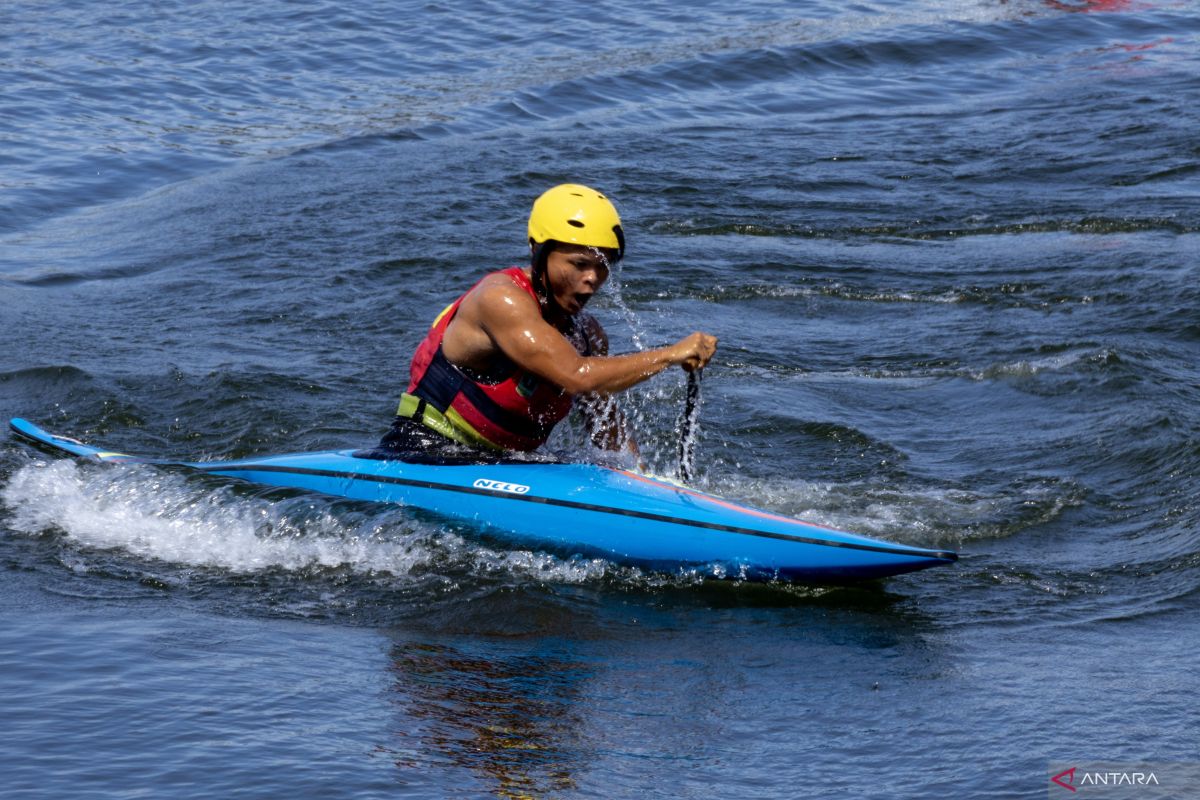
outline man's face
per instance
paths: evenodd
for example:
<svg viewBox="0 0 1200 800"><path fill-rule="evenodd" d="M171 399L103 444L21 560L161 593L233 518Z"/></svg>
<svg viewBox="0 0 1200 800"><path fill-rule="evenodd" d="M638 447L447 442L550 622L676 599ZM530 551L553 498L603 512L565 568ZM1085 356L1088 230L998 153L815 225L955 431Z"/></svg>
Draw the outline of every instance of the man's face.
<svg viewBox="0 0 1200 800"><path fill-rule="evenodd" d="M550 292L559 306L570 314L577 314L606 281L610 271L609 263L600 249L586 246L565 244L556 246L548 258L546 268Z"/></svg>

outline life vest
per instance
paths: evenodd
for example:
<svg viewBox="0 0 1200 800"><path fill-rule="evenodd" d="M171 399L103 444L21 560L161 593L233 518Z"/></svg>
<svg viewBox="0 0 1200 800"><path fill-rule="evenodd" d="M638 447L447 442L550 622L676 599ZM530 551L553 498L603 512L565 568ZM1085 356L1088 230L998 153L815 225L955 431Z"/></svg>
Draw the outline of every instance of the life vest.
<svg viewBox="0 0 1200 800"><path fill-rule="evenodd" d="M415 419L448 438L473 446L505 450L532 451L544 443L557 423L567 416L572 406L572 397L561 388L518 366L501 353L497 354L495 366L484 375L454 365L445 357L442 344L447 329L469 291L440 313L414 354L410 368L410 383L400 402L397 415ZM537 302L537 294L521 267L514 267L491 274L505 275ZM590 352L584 335L573 343L584 356Z"/></svg>

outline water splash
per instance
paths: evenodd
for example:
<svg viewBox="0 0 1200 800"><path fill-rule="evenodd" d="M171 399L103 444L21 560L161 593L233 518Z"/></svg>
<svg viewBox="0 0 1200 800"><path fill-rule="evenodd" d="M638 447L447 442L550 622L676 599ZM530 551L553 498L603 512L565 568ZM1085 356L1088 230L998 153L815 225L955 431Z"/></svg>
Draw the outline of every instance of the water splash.
<svg viewBox="0 0 1200 800"><path fill-rule="evenodd" d="M646 339L647 335L645 329L638 316L625 299L621 282L615 279L605 286L604 293L609 305L616 310L621 320L628 329L634 349L639 352L647 349Z"/></svg>
<svg viewBox="0 0 1200 800"><path fill-rule="evenodd" d="M304 495L279 498L268 492L247 496L234 489L239 484L214 484L210 478L173 473L142 466L107 466L100 468L64 460L29 464L15 471L0 495L9 512L8 528L27 535L63 534L72 547L103 551L117 550L134 557L190 567L213 568L240 576L279 570L300 576L337 569L361 576L417 577L433 572L505 576L567 584L590 583L618 576L637 580L639 573L622 569L602 559L566 558L536 551L495 549L464 538L462 529L416 518L403 508L350 503L320 496Z"/></svg>
<svg viewBox="0 0 1200 800"><path fill-rule="evenodd" d="M616 401L637 443L643 465L656 474L675 474L678 466L678 449L681 433L675 410L681 407L680 397L682 384L678 370L671 369L650 380L637 385L622 393ZM627 334L634 351L641 352L649 349L649 334L640 317L625 298L621 282L614 278L604 289L604 307L614 310L617 314L623 333ZM610 346L610 352L629 351L620 345Z"/></svg>
<svg viewBox="0 0 1200 800"><path fill-rule="evenodd" d="M700 383L703 371L698 369L688 374L687 393L684 411L679 423L679 462L678 473L680 480L686 483L690 481L695 473L696 446L697 448L700 414Z"/></svg>
<svg viewBox="0 0 1200 800"><path fill-rule="evenodd" d="M404 526L391 514L343 518L318 504L237 498L229 487L199 490L183 476L140 466L95 470L66 460L28 465L16 471L0 496L10 510L10 526L16 531L33 535L59 530L77 545L101 550L118 549L138 557L245 573L276 567L290 571L350 565L363 572L384 571L405 575L436 557L430 541L410 529L409 535L393 538L384 535Z"/></svg>

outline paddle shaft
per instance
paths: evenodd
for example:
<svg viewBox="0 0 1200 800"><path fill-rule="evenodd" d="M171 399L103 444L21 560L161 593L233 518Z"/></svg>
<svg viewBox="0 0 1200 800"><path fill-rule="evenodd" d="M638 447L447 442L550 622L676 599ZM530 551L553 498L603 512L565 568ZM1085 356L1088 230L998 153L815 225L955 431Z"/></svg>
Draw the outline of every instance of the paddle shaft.
<svg viewBox="0 0 1200 800"><path fill-rule="evenodd" d="M702 369L698 369L688 372L684 414L680 426L679 461L679 478L686 483L690 481L693 473L695 450L694 437L698 426L697 411L698 410Z"/></svg>

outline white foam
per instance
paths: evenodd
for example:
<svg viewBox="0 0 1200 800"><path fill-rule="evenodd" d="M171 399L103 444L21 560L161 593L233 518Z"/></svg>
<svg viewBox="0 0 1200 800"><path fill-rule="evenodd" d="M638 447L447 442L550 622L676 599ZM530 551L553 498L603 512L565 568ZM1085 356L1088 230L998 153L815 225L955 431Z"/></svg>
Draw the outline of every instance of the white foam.
<svg viewBox="0 0 1200 800"><path fill-rule="evenodd" d="M1086 363L1103 363L1113 358L1114 354L1109 349L1075 349L1043 357L998 364L979 370L967 370L965 375L978 381L1007 377L1030 377L1045 373L1052 373L1070 371L1078 365Z"/></svg>
<svg viewBox="0 0 1200 800"><path fill-rule="evenodd" d="M428 560L429 551L383 537L380 525L350 530L327 512L317 512L295 521L267 500L236 498L227 490L196 489L182 476L143 467L87 468L70 461L31 464L16 471L3 491L3 500L11 510L11 528L32 535L56 528L83 546L104 549L118 548L138 556L194 566L219 567L240 573L272 568L298 570L314 566L352 565L360 569L406 573Z"/></svg>
<svg viewBox="0 0 1200 800"><path fill-rule="evenodd" d="M858 369L820 373L815 377L859 378L913 380L922 380L946 378L959 378L978 382L1001 381L1012 379L1024 379L1073 371L1107 363L1115 359L1116 355L1110 348L1094 349L1074 349L1041 357L992 364L984 367L950 367L886 369Z"/></svg>
<svg viewBox="0 0 1200 800"><path fill-rule="evenodd" d="M133 556L187 566L216 568L238 573L278 570L301 572L315 568L344 568L362 575L386 574L396 576L465 573L477 576L505 576L556 584L586 584L607 581L648 586L687 584L721 573L708 568L659 575L595 558L565 558L535 550L483 546L472 536L459 536L455 526L420 521L396 507L352 508L320 496L277 499L246 495L147 466L93 465L60 460L34 462L15 471L1 493L10 529L30 536L59 531L78 547L121 551ZM1058 514L1078 501L1067 486L1030 486L1008 496L991 496L948 489L915 489L788 480L750 481L738 478L732 485L718 478L704 487L763 508L834 528L921 546L956 546L971 538L1005 535ZM67 552L64 564L78 553Z"/></svg>
<svg viewBox="0 0 1200 800"><path fill-rule="evenodd" d="M399 508L380 506L377 511L337 511L333 500L316 496L282 501L238 495L229 489L198 486L184 475L142 466L81 464L66 460L33 463L16 470L0 495L9 510L8 528L32 536L58 530L79 547L124 551L134 556L188 566L221 568L238 574L272 569L300 572L315 567L342 567L358 573L403 575L441 570L466 570L475 575L504 574L554 583L579 584L610 578L643 581L640 570L619 567L602 559L564 558L537 551L491 549L459 536L449 528L415 521Z"/></svg>
<svg viewBox="0 0 1200 800"><path fill-rule="evenodd" d="M998 496L953 489L919 487L885 487L863 483L837 484L790 480L748 482L738 487L738 494L749 503L809 522L841 530L918 546L960 546L963 541L1011 534L1032 524L1049 520L1081 502L1073 486L1033 484Z"/></svg>

